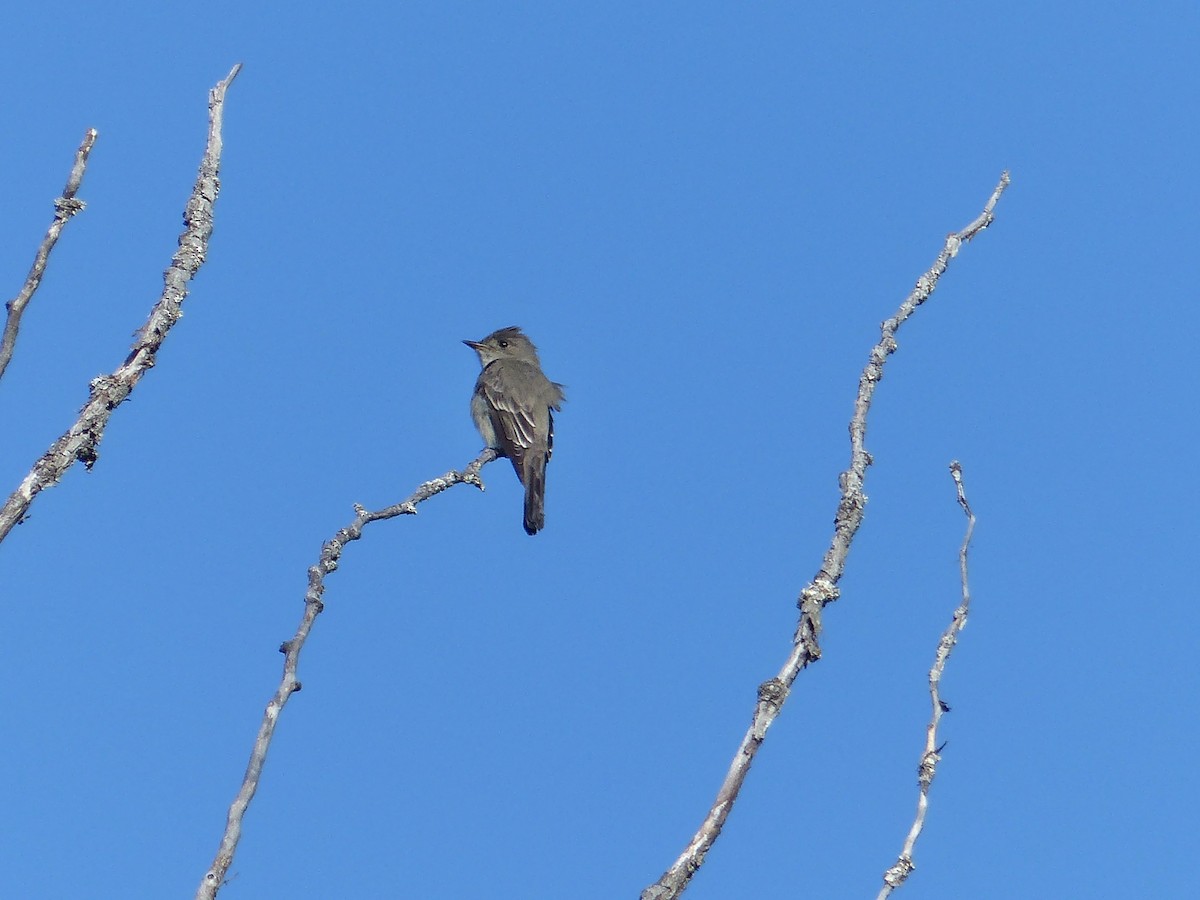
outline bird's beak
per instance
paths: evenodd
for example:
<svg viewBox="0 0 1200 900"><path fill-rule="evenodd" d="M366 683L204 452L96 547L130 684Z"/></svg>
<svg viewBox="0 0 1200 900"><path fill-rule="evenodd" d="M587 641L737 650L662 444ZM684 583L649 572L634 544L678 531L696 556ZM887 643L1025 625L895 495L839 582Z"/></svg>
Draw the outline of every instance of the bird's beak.
<svg viewBox="0 0 1200 900"><path fill-rule="evenodd" d="M463 340L462 343L477 351L482 347L482 343L480 342L468 340Z"/></svg>

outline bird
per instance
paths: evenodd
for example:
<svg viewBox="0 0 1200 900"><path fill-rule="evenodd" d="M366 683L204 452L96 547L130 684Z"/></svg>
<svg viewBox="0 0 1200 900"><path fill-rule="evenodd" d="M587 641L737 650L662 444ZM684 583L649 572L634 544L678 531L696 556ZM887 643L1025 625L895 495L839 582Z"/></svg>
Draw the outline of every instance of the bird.
<svg viewBox="0 0 1200 900"><path fill-rule="evenodd" d="M553 411L559 411L566 398L561 384L550 381L542 371L536 347L518 326L511 326L496 330L480 341L464 340L478 355L482 369L476 383L470 406L472 418L486 446L509 458L518 478L525 488L523 524L526 533L533 536L544 527L545 474L553 446Z"/></svg>

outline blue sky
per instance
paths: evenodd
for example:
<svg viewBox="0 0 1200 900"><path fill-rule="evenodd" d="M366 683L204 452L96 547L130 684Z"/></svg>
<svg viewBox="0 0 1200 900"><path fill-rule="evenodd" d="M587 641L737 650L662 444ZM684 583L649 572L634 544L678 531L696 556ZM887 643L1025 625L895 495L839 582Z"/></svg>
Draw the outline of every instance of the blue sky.
<svg viewBox="0 0 1200 900"><path fill-rule="evenodd" d="M18 291L85 129L101 132L80 195L88 205L61 239L0 389L0 475L9 492L83 404L89 379L118 365L160 291L204 143L207 89L243 61L226 108L223 186L209 258L154 369L113 417L93 472L71 471L1 546L0 856L11 897L189 898L212 857L302 603L307 568L357 503L382 508L480 450L467 410L478 363L461 341L518 323L539 343L546 372L569 388L548 476L547 529L532 539L520 529L520 488L506 462L485 469L486 494L460 487L425 504L417 517L376 524L345 553L300 666L304 688L285 709L223 898L634 897L670 864L702 819L752 712L755 690L787 657L798 592L817 570L831 531L856 381L879 330L952 232L976 216L1005 167L1014 177L993 226L956 258L933 299L902 329L869 423L868 509L836 604L825 611L824 659L801 676L689 898L874 896L911 823L928 700L924 677L958 596L956 556L964 525L946 466L959 458L979 520L972 560L974 611L945 678L944 755L906 898L1182 896L1192 891L1197 800L1197 603L1188 555L1196 545L1195 393L1198 26L1195 4L884 4L806 9L798 4L369 4L279 9L215 1L200 15L160 4L66 4L10 10L0 42L5 94L0 162L0 295Z"/></svg>

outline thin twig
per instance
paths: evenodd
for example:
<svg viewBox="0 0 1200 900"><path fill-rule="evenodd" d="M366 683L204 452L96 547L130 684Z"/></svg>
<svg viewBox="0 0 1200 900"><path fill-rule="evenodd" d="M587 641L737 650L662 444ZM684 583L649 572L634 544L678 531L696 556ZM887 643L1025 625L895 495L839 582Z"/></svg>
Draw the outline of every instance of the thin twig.
<svg viewBox="0 0 1200 900"><path fill-rule="evenodd" d="M884 900L905 881L915 868L912 854L923 827L928 806L928 794L941 758L937 730L942 716L950 707L942 700L939 689L945 666L961 632L967 623L970 604L968 573L968 550L976 522L966 497L961 465L957 460L950 464L951 474L956 486L958 502L967 517L967 527L959 553L962 599L952 616L952 622L941 636L933 665L929 673L929 687L933 713L927 728L925 749L918 768L919 794L916 816L896 863L883 874L884 885L877 896L877 900Z"/></svg>
<svg viewBox="0 0 1200 900"><path fill-rule="evenodd" d="M370 511L355 505L356 517L352 523L339 531L323 546L318 563L308 569L308 585L302 619L293 637L281 645L280 650L285 656L282 677L276 692L267 704L241 786L228 811L226 828L211 867L204 875L195 896L197 900L213 900L224 883L241 835L243 819L258 788L267 754L280 713L292 694L302 689L297 674L299 656L317 617L323 610L324 577L336 569L345 544L360 538L365 524L402 515L416 515L418 504L458 484L470 484L484 490L480 472L483 466L497 458L497 452L489 447L461 471L452 470L439 477L423 483L404 501L378 511Z"/></svg>
<svg viewBox="0 0 1200 900"><path fill-rule="evenodd" d="M0 542L24 518L35 496L42 490L56 484L77 459L90 469L98 457L98 446L113 411L127 397L143 376L155 363L157 353L170 329L181 316L181 305L187 294L187 285L204 262L213 226L213 209L219 190L219 166L222 148L221 134L225 93L242 66L238 64L209 92L209 123L207 143L195 185L184 211L184 228L171 264L164 273L164 290L144 326L139 330L129 355L115 371L91 380L89 397L75 422L38 461L0 510Z"/></svg>
<svg viewBox="0 0 1200 900"><path fill-rule="evenodd" d="M852 455L850 468L840 475L841 496L835 519L835 532L818 574L801 592L798 604L801 611L791 653L776 676L758 686L758 698L750 726L741 741L714 802L701 825L683 852L660 879L642 891L641 900L670 900L679 896L703 863L706 854L718 838L767 731L779 713L799 672L820 657L821 614L825 606L837 599L850 544L863 519L867 499L863 491L866 471L873 460L865 448L866 418L886 360L896 349L895 333L911 314L930 297L952 257L956 256L963 243L972 239L993 221L993 209L1011 180L1006 170L980 215L963 230L949 235L933 266L920 278L895 315L881 324L881 339L870 352L869 362L862 373L850 428Z"/></svg>
<svg viewBox="0 0 1200 900"><path fill-rule="evenodd" d="M54 217L36 253L34 262L23 286L15 298L7 303L7 317L3 333L0 337L0 377L2 377L13 355L21 318L28 304L41 283L50 254L67 222L77 213L83 210L86 204L75 196L80 187L89 156L98 134L94 128L87 131L81 144L76 152L75 159L62 195L54 201L55 211Z"/></svg>

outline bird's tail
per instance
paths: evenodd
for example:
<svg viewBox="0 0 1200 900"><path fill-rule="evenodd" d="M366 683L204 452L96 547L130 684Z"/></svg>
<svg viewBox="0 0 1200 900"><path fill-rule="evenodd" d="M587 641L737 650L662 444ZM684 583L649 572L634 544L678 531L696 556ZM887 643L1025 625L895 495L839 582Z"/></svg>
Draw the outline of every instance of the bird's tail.
<svg viewBox="0 0 1200 900"><path fill-rule="evenodd" d="M530 451L523 461L525 471L522 480L525 486L524 519L524 528L527 534L534 535L544 527L545 474L548 454L544 452Z"/></svg>

